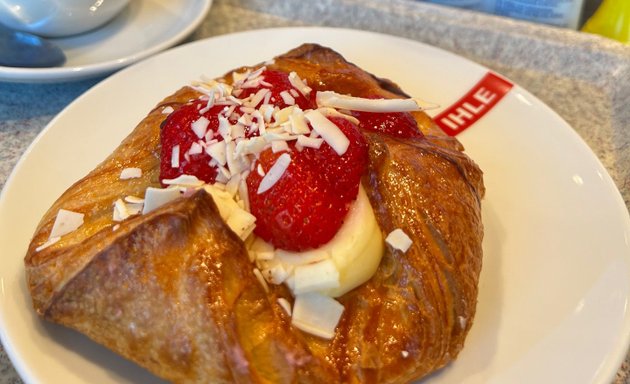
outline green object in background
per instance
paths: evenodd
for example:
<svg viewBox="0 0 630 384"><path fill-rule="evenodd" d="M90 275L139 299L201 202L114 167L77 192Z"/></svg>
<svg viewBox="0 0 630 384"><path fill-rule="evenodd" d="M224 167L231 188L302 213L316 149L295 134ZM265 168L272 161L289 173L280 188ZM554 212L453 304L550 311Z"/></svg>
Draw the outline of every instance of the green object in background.
<svg viewBox="0 0 630 384"><path fill-rule="evenodd" d="M625 43L630 43L630 0L604 0L592 17L587 21L581 31L602 35Z"/></svg>

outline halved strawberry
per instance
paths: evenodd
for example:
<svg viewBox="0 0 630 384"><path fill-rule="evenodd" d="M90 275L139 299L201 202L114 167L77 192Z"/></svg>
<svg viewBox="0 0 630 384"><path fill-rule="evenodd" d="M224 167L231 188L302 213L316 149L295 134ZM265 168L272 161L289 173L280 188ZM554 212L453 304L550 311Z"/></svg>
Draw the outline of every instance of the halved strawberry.
<svg viewBox="0 0 630 384"><path fill-rule="evenodd" d="M199 154L187 154L194 143L200 144L200 139L191 127L193 123L203 117L209 120L207 129L212 130L216 133L219 125L218 115L224 107L220 106L213 107L202 115L198 112L206 106L206 101L197 100L183 106L170 114L161 127L161 149L160 180L175 178L183 174L193 175L208 183L214 182L217 174L217 168L209 166L211 158L203 149ZM174 146L179 146L178 165L174 167L172 163ZM223 139L217 136L218 141Z"/></svg>
<svg viewBox="0 0 630 384"><path fill-rule="evenodd" d="M254 171L248 176L247 181L251 213L257 218L255 233L278 248L295 251L317 248L331 240L342 225L351 204L356 198L361 177L365 170L367 162L367 143L355 125L342 118L330 118L350 140L350 147L341 157L325 142L319 149L308 148L298 151L293 143L290 144L291 163L282 176L272 188L260 194L256 193L263 177ZM281 154L267 150L261 153L258 162L267 173Z"/></svg>

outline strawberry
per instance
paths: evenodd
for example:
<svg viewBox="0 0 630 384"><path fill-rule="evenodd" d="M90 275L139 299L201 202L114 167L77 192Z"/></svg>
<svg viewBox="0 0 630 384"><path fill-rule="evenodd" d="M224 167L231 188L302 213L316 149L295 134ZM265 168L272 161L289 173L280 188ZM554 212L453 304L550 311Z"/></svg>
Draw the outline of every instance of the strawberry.
<svg viewBox="0 0 630 384"><path fill-rule="evenodd" d="M355 125L342 118L331 118L350 140L350 147L341 157L325 142L319 149L308 148L298 151L293 143L290 146L291 163L282 176L274 186L261 194L256 193L263 177L256 172L249 173L247 181L251 212L257 219L255 233L278 248L295 251L300 251L320 246L332 239L341 226L351 204L356 198L361 177L365 170L367 161L367 143ZM281 154L266 150L261 153L258 162L266 172Z"/></svg>
<svg viewBox="0 0 630 384"><path fill-rule="evenodd" d="M183 106L170 114L161 127L161 151L160 180L175 178L183 174L193 175L207 183L213 183L217 174L216 168L208 166L211 158L204 150L198 154L190 154L186 156L192 145L200 140L190 126L202 116L198 111L206 106L206 101L198 100ZM202 115L210 121L206 129L213 130L216 134L218 127L218 114L224 107L216 106ZM179 166L173 168L171 163L173 148L179 144ZM217 135L217 139L222 140L221 136Z"/></svg>
<svg viewBox="0 0 630 384"><path fill-rule="evenodd" d="M354 111L352 113L360 122L359 127L363 130L382 133L401 138L422 138L424 136L417 126L417 122L411 114L407 112L396 112L382 113Z"/></svg>
<svg viewBox="0 0 630 384"><path fill-rule="evenodd" d="M278 248L295 251L299 251L318 247L332 239L343 223L351 204L356 198L361 177L367 165L367 144L358 127L347 119L336 117L331 119L351 142L344 155L340 156L325 142L318 148L296 148L295 140L288 143L292 161L278 182L262 194L256 193L263 178L257 171L250 172L246 180L251 213L257 218L255 233ZM217 133L219 126L219 114L227 107L215 106L202 114L198 112L206 107L206 101L196 99L170 114L161 127L161 169L160 180L175 178L182 174L193 175L207 183L215 183L218 168L211 164L211 157L203 149L209 139L223 140ZM265 87L271 90L269 102L280 108L290 105L283 97L283 91L292 96L285 99L292 99L302 110L315 109L314 92L307 98L293 88L286 73L266 69L262 74L264 81L260 86L240 90L239 98L243 100ZM259 153L254 163L254 170L260 165L266 173L274 165L281 153L273 153L270 148ZM214 133L208 137L199 138L191 126L202 117L207 119L207 129ZM179 146L179 165L172 167L172 155L174 146ZM245 137L258 136L259 130L244 131ZM242 110L235 108L235 120ZM194 145L200 153L190 153Z"/></svg>

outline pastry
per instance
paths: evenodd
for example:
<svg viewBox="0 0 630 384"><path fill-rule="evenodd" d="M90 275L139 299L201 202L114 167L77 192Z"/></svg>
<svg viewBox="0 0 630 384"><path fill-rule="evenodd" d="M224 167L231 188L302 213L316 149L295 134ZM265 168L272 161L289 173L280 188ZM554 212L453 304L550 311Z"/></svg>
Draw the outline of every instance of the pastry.
<svg viewBox="0 0 630 384"><path fill-rule="evenodd" d="M76 330L163 378L176 383L236 382L287 383L404 383L423 377L455 360L473 323L482 258L481 200L484 193L482 173L456 139L443 135L426 114L395 84L367 73L330 49L307 43L261 65L239 68L220 79L184 87L160 102L107 159L71 187L52 205L37 227L25 258L27 282L36 313L45 319ZM364 236L361 254L377 248L378 258L370 263L357 259L342 268L334 257L322 258L313 250L330 243L352 223L375 235ZM327 326L310 323L308 299L323 302ZM299 275L315 264L320 269L303 279ZM354 277L357 270L368 270L368 277ZM238 152L249 163L234 163ZM362 111L364 104L385 112ZM281 188L286 195L272 195Z"/></svg>

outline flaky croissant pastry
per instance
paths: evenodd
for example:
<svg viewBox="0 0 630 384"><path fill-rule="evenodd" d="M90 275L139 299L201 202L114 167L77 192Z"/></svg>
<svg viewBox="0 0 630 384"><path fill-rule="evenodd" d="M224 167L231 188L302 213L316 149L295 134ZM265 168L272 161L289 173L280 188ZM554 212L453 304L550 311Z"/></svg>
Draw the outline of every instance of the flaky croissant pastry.
<svg viewBox="0 0 630 384"><path fill-rule="evenodd" d="M263 286L254 274L244 241L225 224L212 197L201 189L148 212L117 222L112 219L112 203L123 196L143 196L147 187L160 187L160 127L166 118L165 108L176 110L200 93L186 86L162 101L102 164L72 186L47 211L36 230L25 259L28 286L36 312L45 319L75 329L161 377L176 383L243 382L266 383L403 383L418 379L452 361L459 354L474 318L481 265L483 231L480 208L484 190L481 172L455 139L444 136L424 112L411 112L425 137L404 139L377 132L362 132L368 145L367 170L360 178L383 236L401 228L413 241L406 253L387 245L375 274L366 282L337 298L344 309L331 340L296 329L277 299L294 300L286 285ZM368 74L330 49L308 43L266 63L268 69L297 73L311 88L361 97L407 98L397 85ZM59 209L83 213L82 224L53 243L48 240ZM120 180L122 169L140 168L140 177Z"/></svg>

